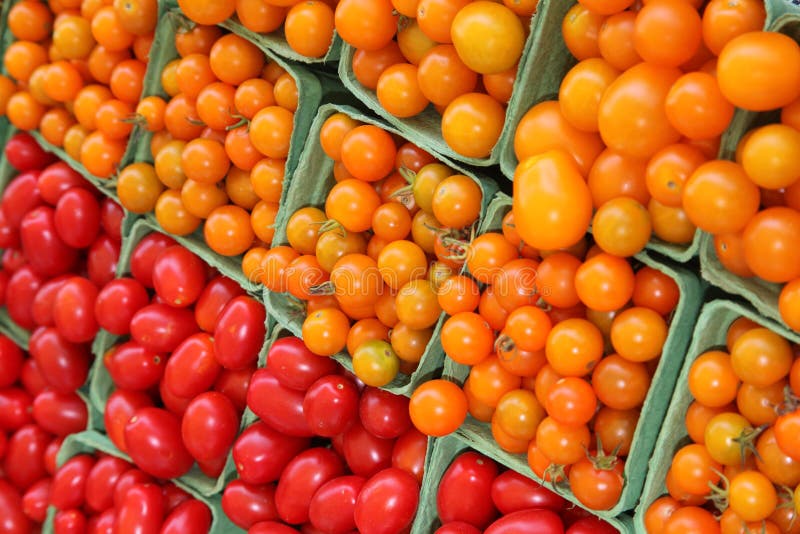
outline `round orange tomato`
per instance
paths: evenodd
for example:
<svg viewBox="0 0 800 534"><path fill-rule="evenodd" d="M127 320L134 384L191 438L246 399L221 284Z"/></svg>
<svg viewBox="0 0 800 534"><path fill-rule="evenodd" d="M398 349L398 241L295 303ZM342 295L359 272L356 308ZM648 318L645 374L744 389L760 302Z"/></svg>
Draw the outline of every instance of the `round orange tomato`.
<svg viewBox="0 0 800 534"><path fill-rule="evenodd" d="M459 56L470 69L481 74L495 74L511 68L519 61L525 42L525 33L522 23L517 15L502 4L485 0L479 0L468 4L458 12L453 20L450 33Z"/></svg>

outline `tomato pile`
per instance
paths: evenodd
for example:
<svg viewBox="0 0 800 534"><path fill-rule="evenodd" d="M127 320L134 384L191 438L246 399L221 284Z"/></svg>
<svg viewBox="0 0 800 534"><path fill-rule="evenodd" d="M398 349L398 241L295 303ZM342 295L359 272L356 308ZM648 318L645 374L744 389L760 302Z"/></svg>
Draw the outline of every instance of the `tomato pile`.
<svg viewBox="0 0 800 534"><path fill-rule="evenodd" d="M335 23L337 33L355 49L352 59L352 74L364 88L374 91L382 108L395 117L404 118L415 116L432 106L438 112L442 138L453 151L467 158L487 158L498 142L505 120L505 107L509 101L529 29L531 16L536 12L536 0L498 2L459 0L341 0L336 4Z"/></svg>
<svg viewBox="0 0 800 534"><path fill-rule="evenodd" d="M41 495L51 494L50 503L56 510L52 524L54 533L91 532L128 532L136 530L176 534L183 532L206 532L211 528L212 516L207 505L170 482L160 482L123 459L110 455L81 453L70 458L59 467L46 485L39 483L37 493L31 498L30 505L41 507Z"/></svg>
<svg viewBox="0 0 800 534"><path fill-rule="evenodd" d="M253 374L247 393L247 405L261 420L253 423L244 430L233 446L233 457L239 477L226 486L222 499L222 507L234 523L253 532L297 532L286 525L310 525L314 532L346 533L354 530L370 534L388 534L406 531L416 514L428 443L427 437L413 427L408 414L408 398L359 383L333 360L313 354L298 337L277 338L269 350L266 366Z"/></svg>
<svg viewBox="0 0 800 534"><path fill-rule="evenodd" d="M144 119L145 129L152 134L150 147L154 163L136 162L120 170L115 190L123 206L135 214L152 212L163 229L175 235L188 235L202 226L205 243L216 253L223 256L237 256L256 248L256 254L271 243L294 123L294 113L298 105L298 88L293 77L274 61L269 60L256 45L233 33L225 33L217 26L196 25L190 29L179 29L174 37L179 57L167 63L160 74L161 86L168 97L148 96L141 101L139 112Z"/></svg>
<svg viewBox="0 0 800 534"><path fill-rule="evenodd" d="M531 531L553 534L615 534L617 530L601 519L591 516L585 511L570 504L560 496L544 486L512 470L504 470L490 458L473 451L459 453L447 468L438 484L436 495L436 511L442 524L434 534L498 534L514 532Z"/></svg>
<svg viewBox="0 0 800 534"><path fill-rule="evenodd" d="M369 386L385 386L401 372L409 376L419 363L443 311L437 299L437 288L461 268L464 260L458 258L459 248L481 215L484 192L479 182L446 166L410 142L396 141L390 133L376 125L360 123L341 111L328 117L319 133L325 155L334 161L333 173L337 181L326 195L324 209L308 205L291 213L286 224L287 245L276 246L264 254L262 280L268 291L285 292L305 302L307 314L302 327L303 340L313 353L329 357L347 348L355 374Z"/></svg>
<svg viewBox="0 0 800 534"><path fill-rule="evenodd" d="M685 424L691 443L676 448L666 479L668 494L654 501L646 511L644 519L648 534L685 532L693 528L708 532L798 532L797 505L800 483L800 469L798 393L800 389L800 360L796 356L798 347L778 334L745 317L739 317L729 325L723 347L704 350L691 364L688 375L688 388L693 400L685 414Z"/></svg>
<svg viewBox="0 0 800 534"><path fill-rule="evenodd" d="M157 17L156 2L141 1L44 3L34 0L17 2L8 12L8 29L16 40L5 49L3 64L7 76L0 77L0 108L11 123L21 130L39 130L45 140L63 149L97 178L110 178L123 158L134 123L131 119L139 104Z"/></svg>

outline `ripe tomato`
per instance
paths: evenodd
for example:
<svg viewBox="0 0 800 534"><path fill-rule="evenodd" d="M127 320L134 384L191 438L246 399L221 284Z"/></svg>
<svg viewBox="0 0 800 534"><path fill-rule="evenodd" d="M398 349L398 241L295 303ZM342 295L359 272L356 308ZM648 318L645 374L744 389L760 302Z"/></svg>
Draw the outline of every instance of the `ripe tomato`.
<svg viewBox="0 0 800 534"><path fill-rule="evenodd" d="M484 532L484 534L510 534L514 532L525 532L529 531L540 532L545 532L555 534L560 534L564 532L562 521L558 515L553 512L548 510L533 509L531 510L524 510L505 515L492 523Z"/></svg>
<svg viewBox="0 0 800 534"><path fill-rule="evenodd" d="M5 388L11 386L20 378L25 358L21 349L9 338L4 335L0 335L0 388Z"/></svg>
<svg viewBox="0 0 800 534"><path fill-rule="evenodd" d="M390 468L394 442L390 439L386 439L375 436L366 429L360 421L354 421L346 430L342 439L343 454L348 466L353 473L360 476L371 477L383 469Z"/></svg>
<svg viewBox="0 0 800 534"><path fill-rule="evenodd" d="M336 375L328 375L320 378L307 389L303 402L303 413L310 427L317 436L331 437L343 433L350 424L356 419L359 409L359 391L355 384L348 378Z"/></svg>
<svg viewBox="0 0 800 534"><path fill-rule="evenodd" d="M215 357L223 367L234 370L246 368L255 363L264 341L266 330L266 311L261 303L248 296L237 296L228 303L217 318L214 334Z"/></svg>
<svg viewBox="0 0 800 534"><path fill-rule="evenodd" d="M127 452L127 448L125 440L125 427L136 411L140 408L153 405L152 399L145 393L117 389L113 391L107 400L105 409L103 415L105 428L110 439L122 452Z"/></svg>
<svg viewBox="0 0 800 534"><path fill-rule="evenodd" d="M372 387L367 387L362 391L359 406L360 421L368 432L376 436L385 439L395 439L411 428L411 421L409 415L409 402L407 397L399 395Z"/></svg>
<svg viewBox="0 0 800 534"><path fill-rule="evenodd" d="M618 501L623 488L624 480L623 475L624 463L618 459L605 457L593 458L585 457L571 466L568 477L570 487L578 500L587 507L597 510L611 509ZM607 461L611 465L604 465Z"/></svg>
<svg viewBox="0 0 800 534"><path fill-rule="evenodd" d="M335 25L337 33L347 42L356 48L371 51L379 50L390 43L397 30L398 16L395 12L390 0L382 0L374 2L366 2L362 0L343 0L336 4L335 15Z"/></svg>
<svg viewBox="0 0 800 534"><path fill-rule="evenodd" d="M161 533L166 534L179 534L185 532L204 532L210 530L212 521L212 515L207 505L196 499L188 499L177 506L168 513L165 518L161 528Z"/></svg>
<svg viewBox="0 0 800 534"><path fill-rule="evenodd" d="M134 314L130 324L131 337L145 347L157 353L167 353L176 349L181 342L198 330L192 311L186 308L176 308L166 304L156 303L145 306Z"/></svg>
<svg viewBox="0 0 800 534"><path fill-rule="evenodd" d="M32 527L31 521L26 515L23 510L23 501L18 489L6 480L0 480L0 520L10 534L22 534L31 531Z"/></svg>
<svg viewBox="0 0 800 534"><path fill-rule="evenodd" d="M164 234L158 232L154 232L144 237L134 248L130 262L130 269L132 276L147 288L153 288L153 270L156 259L162 251L176 244L172 238Z"/></svg>
<svg viewBox="0 0 800 534"><path fill-rule="evenodd" d="M49 432L58 436L65 436L87 429L88 415L86 403L75 393L61 393L54 391L46 390L36 396L33 403L33 418L41 427Z"/></svg>
<svg viewBox="0 0 800 534"><path fill-rule="evenodd" d="M66 510L74 508L79 508L84 504L86 480L95 463L94 457L87 454L79 454L72 457L59 467L52 479L50 503L59 510Z"/></svg>
<svg viewBox="0 0 800 534"><path fill-rule="evenodd" d="M240 480L233 480L225 488L221 499L222 509L231 521L242 529L248 529L260 521L270 521L279 519L275 503L275 485L271 484L259 486L254 486L247 484Z"/></svg>
<svg viewBox="0 0 800 534"><path fill-rule="evenodd" d="M77 250L64 242L59 236L55 224L55 210L45 206L40 206L26 213L20 223L20 235L23 252L28 260L31 267L38 273L44 276L53 277L71 270L77 259Z"/></svg>
<svg viewBox="0 0 800 534"><path fill-rule="evenodd" d="M85 382L88 375L90 361L90 352L87 346L72 344L64 339L55 328L47 327L42 327L35 330L31 336L29 344L29 353L36 360L37 366L42 376L52 388L60 392L65 393L73 392Z"/></svg>
<svg viewBox="0 0 800 534"><path fill-rule="evenodd" d="M127 335L130 331L130 322L137 311L148 304L149 297L145 288L141 283L132 278L121 278L112 281L105 285L97 295L94 305L94 316L99 326L115 335Z"/></svg>
<svg viewBox="0 0 800 534"><path fill-rule="evenodd" d="M459 455L448 468L444 474L438 488L437 495L437 509L439 516L443 523L454 521L463 521L482 529L486 528L494 519L497 515L497 510L494 505L491 496L492 485L498 473L498 466L493 460L473 451L468 451Z"/></svg>
<svg viewBox="0 0 800 534"><path fill-rule="evenodd" d="M279 431L290 436L301 437L309 437L313 434L303 414L303 407L304 393L288 388L281 384L276 376L268 368L261 368L253 374L247 392L247 404L250 409L263 420Z"/></svg>
<svg viewBox="0 0 800 534"><path fill-rule="evenodd" d="M291 460L282 473L275 492L275 502L279 517L288 523L300 524L309 520L309 509L313 496L322 485L335 478L344 475L345 471L341 458L334 452L328 448L315 447L301 453Z"/></svg>
<svg viewBox="0 0 800 534"><path fill-rule="evenodd" d="M800 96L800 47L792 38L777 32L752 31L739 35L728 41L721 51L717 63L717 77L722 94L735 106L754 111L763 111L778 108L790 103Z"/></svg>
<svg viewBox="0 0 800 534"><path fill-rule="evenodd" d="M245 483L255 485L262 485L277 481L286 465L298 454L309 447L310 440L306 438L288 436L277 431L262 421L256 421L243 431L233 444L232 453L239 477Z"/></svg>
<svg viewBox="0 0 800 534"><path fill-rule="evenodd" d="M552 510L559 513L566 505L565 499L537 482L513 470L509 470L500 474L492 480L491 491L492 501L500 513L505 515L522 510L535 508Z"/></svg>
<svg viewBox="0 0 800 534"><path fill-rule="evenodd" d="M52 437L37 425L29 424L18 429L9 439L5 456L3 460L3 466L7 480L19 489L26 490L36 482L46 477L48 473L44 464L44 452Z"/></svg>
<svg viewBox="0 0 800 534"><path fill-rule="evenodd" d="M398 468L388 468L370 478L363 486L356 500L354 515L356 525L359 531L365 534L388 534L402 531L409 527L416 513L419 502L419 485L413 476Z"/></svg>
<svg viewBox="0 0 800 534"><path fill-rule="evenodd" d="M186 248L176 245L163 250L154 260L152 274L153 285L157 294L168 304L174 307L188 307L196 301L205 286L207 269L205 263L197 256Z"/></svg>
<svg viewBox="0 0 800 534"><path fill-rule="evenodd" d="M335 478L322 485L314 494L309 505L309 520L312 526L322 531L335 532L348 532L354 530L356 526L354 516L356 500L366 480L363 476L348 475Z"/></svg>
<svg viewBox="0 0 800 534"><path fill-rule="evenodd" d="M93 340L100 327L95 319L94 308L98 292L97 287L88 279L76 276L65 281L56 294L53 304L53 319L56 327L61 335L68 341L75 343L84 343Z"/></svg>
<svg viewBox="0 0 800 534"><path fill-rule="evenodd" d="M188 472L194 462L193 458L184 445L181 436L181 429L180 420L173 414L163 409L151 407L145 407L137 410L125 426L125 442L128 453L136 464L144 471L156 477L165 479L176 478Z"/></svg>
<svg viewBox="0 0 800 534"><path fill-rule="evenodd" d="M635 21L633 38L636 51L644 60L655 65L670 67L677 67L688 61L694 56L701 44L702 38L702 24L700 15L695 7L686 2L667 0L650 0L639 12Z"/></svg>
<svg viewBox="0 0 800 534"><path fill-rule="evenodd" d="M86 477L85 488L86 505L88 509L94 513L99 513L113 507L114 489L122 474L132 468L130 464L122 459L111 456L108 456L98 459Z"/></svg>
<svg viewBox="0 0 800 534"><path fill-rule="evenodd" d="M563 152L553 150L524 160L516 169L514 180L513 208L517 230L524 242L536 248L548 250L569 247L581 239L588 228L592 212L592 200L588 187L570 156Z"/></svg>
<svg viewBox="0 0 800 534"><path fill-rule="evenodd" d="M201 394L194 398L188 405L181 422L181 432L184 445L196 460L209 462L226 456L238 433L240 415L230 399L222 393L210 391Z"/></svg>
<svg viewBox="0 0 800 534"><path fill-rule="evenodd" d="M134 485L128 490L119 506L115 523L116 530L120 533L132 534L136 532L149 533L159 532L165 513L165 504L161 487L156 484L148 483L139 483Z"/></svg>

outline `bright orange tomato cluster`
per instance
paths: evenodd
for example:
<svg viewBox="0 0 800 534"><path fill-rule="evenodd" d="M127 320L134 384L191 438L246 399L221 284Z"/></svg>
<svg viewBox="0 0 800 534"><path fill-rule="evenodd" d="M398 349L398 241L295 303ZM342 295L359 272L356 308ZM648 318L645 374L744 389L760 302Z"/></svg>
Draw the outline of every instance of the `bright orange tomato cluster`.
<svg viewBox="0 0 800 534"><path fill-rule="evenodd" d="M338 0L325 1L313 0L306 1L294 0L239 0L227 2L209 2L205 0L179 0L179 5L186 16L198 24L209 25L219 24L235 14L238 21L246 28L256 33L269 34L282 29L287 43L295 52L306 57L317 58L324 56L328 51L332 42L334 33L334 9Z"/></svg>
<svg viewBox="0 0 800 534"><path fill-rule="evenodd" d="M495 2L483 0L340 0L334 12L337 33L356 49L352 65L354 77L366 88L374 91L382 107L390 114L403 118L416 116L432 104L441 114L441 129L444 140L457 153L467 157L483 158L488 156L498 141L505 118L505 106L509 101L532 15L536 11L537 0Z"/></svg>
<svg viewBox="0 0 800 534"><path fill-rule="evenodd" d="M666 478L668 494L653 502L643 516L648 534L674 534L692 531L708 533L746 532L795 533L800 529L797 511L800 507L800 411L797 404L800 393L800 359L796 358L797 349L784 338L744 317L740 317L729 326L725 347L704 352L692 363L688 377L688 388L694 399L685 415L686 428L692 442L676 450Z"/></svg>
<svg viewBox="0 0 800 534"><path fill-rule="evenodd" d="M798 242L800 217L793 205L792 186L800 177L795 156L800 145L796 117L800 104L800 46L787 35L761 31L766 18L763 2L757 0L725 1L652 0L645 2L580 0L563 19L562 32L567 47L579 61L563 78L557 100L535 104L522 118L515 133L514 149L521 166L516 171L520 190L545 193L519 195L520 235L533 246L546 239L569 247L591 223L598 244L609 253L626 257L642 249L651 234L670 244L691 243L696 227L715 235L721 260L736 274L757 275L769 281L786 282L798 278L800 261ZM721 137L730 124L736 107L757 111L783 108L782 124L758 129L751 138L743 141L737 162L715 160ZM800 328L799 281L787 290L785 319ZM553 155L551 150L563 151L572 158ZM536 230L550 223L551 232Z"/></svg>
<svg viewBox="0 0 800 534"><path fill-rule="evenodd" d="M137 116L145 128L153 134L150 145L155 163L135 162L121 171L117 183L117 193L123 206L133 213L153 212L164 230L177 235L188 235L203 225L204 240L213 251L224 256L234 256L249 252L243 265L245 275L249 277L270 244L274 233L273 225L282 191L286 159L293 129L294 113L298 104L298 90L294 78L275 62L269 61L258 47L243 38L214 26L197 25L176 34L175 44L180 57L167 64L161 74L161 83L167 98L152 96L142 99L137 108Z"/></svg>
<svg viewBox="0 0 800 534"><path fill-rule="evenodd" d="M680 298L678 286L672 278L648 266L636 266L628 260L604 252L596 245L587 250L586 240L570 250L539 252L520 240L513 210L503 219L502 232L485 233L468 244L466 266L470 274L451 277L439 288L438 303L449 316L441 330L442 345L449 359L471 367L462 389L470 415L489 424L497 446L510 453L527 453L531 469L544 480L566 479L576 497L589 508L609 509L618 501L623 484L622 473L638 419L667 336L670 317ZM431 416L435 408L452 402L448 397L432 394L424 384L411 396L412 419L423 432L439 435L441 420ZM460 426L462 419L453 418L449 432ZM414 408L423 408L415 419Z"/></svg>
<svg viewBox="0 0 800 534"><path fill-rule="evenodd" d="M380 127L361 123L341 112L328 117L319 134L324 153L333 160L336 183L329 191L323 208L311 206L298 209L289 217L286 230L288 245L273 247L262 261L263 283L271 291L286 292L306 303L307 317L303 325L303 340L313 353L329 356L348 349L356 375L369 385L384 386L400 372L411 373L421 359L442 311L437 299L437 287L460 266L459 247L480 216L483 192L476 180L451 170L411 143L397 139Z"/></svg>
<svg viewBox="0 0 800 534"><path fill-rule="evenodd" d="M38 130L49 143L62 148L74 159L80 161L91 174L101 178L110 178L123 157L133 125L132 117L140 98L157 16L156 0L105 1L101 0L64 0L53 2L22 0L9 9L8 26L15 40L6 50L2 61L8 76L0 76L0 110L15 127L24 130Z"/></svg>

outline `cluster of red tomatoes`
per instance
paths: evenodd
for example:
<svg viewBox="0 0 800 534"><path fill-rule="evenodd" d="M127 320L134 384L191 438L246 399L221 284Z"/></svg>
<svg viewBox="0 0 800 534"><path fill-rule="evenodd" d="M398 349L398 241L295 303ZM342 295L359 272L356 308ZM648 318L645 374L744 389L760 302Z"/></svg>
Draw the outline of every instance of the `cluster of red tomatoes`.
<svg viewBox="0 0 800 534"><path fill-rule="evenodd" d="M212 515L208 506L172 483L156 480L130 463L118 457L101 453L80 453L66 460L53 474L52 481L48 480L46 491L43 483L39 487L40 494L48 492L51 496L49 502L56 510L52 524L54 533L61 534L88 532L100 533L145 531L172 534L191 532L208 532L212 523Z"/></svg>
<svg viewBox="0 0 800 534"><path fill-rule="evenodd" d="M102 178L110 178L123 158L133 126L132 118L139 103L157 19L156 2L118 2L87 1L41 2L37 0L25 0L14 4L8 13L8 29L16 40L5 49L3 64L8 76L0 77L0 109L13 125L22 130L38 130L48 142L63 149L93 175Z"/></svg>
<svg viewBox="0 0 800 534"><path fill-rule="evenodd" d="M462 389L444 380L425 382L411 395L411 414L416 426L430 435L443 435L458 429L468 411L475 419L489 423L497 446L511 453L527 453L531 469L544 480L567 480L575 496L588 507L599 510L612 508L622 493L624 460L630 449L635 428L668 333L668 321L680 298L678 286L668 275L648 266L637 266L623 258L611 255L594 246L587 251L585 242L569 251L537 251L519 241L514 210L503 218L502 232L488 232L474 239L466 248L466 265L469 275L458 275L445 282L437 296L448 317L440 329L444 353L453 361L469 367Z"/></svg>
<svg viewBox="0 0 800 534"><path fill-rule="evenodd" d="M246 404L247 386L255 370L266 333L264 306L245 294L237 283L211 272L201 259L163 234L152 232L139 241L130 258L130 277L117 278L101 289L94 303L98 325L118 336L125 336L104 352L103 364L116 389L107 399L104 414L106 432L117 447L129 455L141 470L163 479L177 478L187 473L196 462L203 473L214 479L222 474Z"/></svg>
<svg viewBox="0 0 800 534"><path fill-rule="evenodd" d="M353 74L360 84L373 91L382 107L393 116L404 118L418 115L431 105L441 114L440 123L442 136L449 147L463 157L485 158L491 153L499 138L505 121L505 107L511 96L517 71L528 34L531 16L536 12L536 0L498 2L461 0L342 0L336 5L335 24L337 33L355 49L352 59Z"/></svg>
<svg viewBox="0 0 800 534"><path fill-rule="evenodd" d="M797 399L800 392L800 360L796 356L797 347L778 334L743 316L733 321L727 331L725 347L704 351L692 362L688 376L688 387L693 399L685 415L685 425L691 442L675 450L666 479L668 494L654 501L645 512L644 519L648 534L667 534L692 531L708 533L737 532L796 533L800 527L797 517L800 481L800 412Z"/></svg>
<svg viewBox="0 0 800 534"><path fill-rule="evenodd" d="M19 134L8 142L5 151L8 162L20 171L5 188L0 203L0 246L3 250L0 278L0 297L10 318L22 329L31 332L28 352L24 352L9 337L0 337L0 454L3 460L0 481L0 507L3 511L3 527L12 532L26 532L44 522L48 505L61 506L71 494L67 480L56 476L56 455L65 436L85 429L90 417L85 398L77 392L87 379L92 361L90 345L94 336L81 312L84 297L113 278L119 253L122 210L109 199L100 200L92 185L62 162L55 162L26 134ZM66 513L59 521L72 522Z"/></svg>
<svg viewBox="0 0 800 534"><path fill-rule="evenodd" d="M513 532L540 532L548 534L615 534L617 530L604 521L567 502L560 496L544 486L512 470L504 470L490 458L473 451L458 453L444 472L438 485L436 495L436 509L441 525L434 534L509 534Z"/></svg>
<svg viewBox="0 0 800 534"><path fill-rule="evenodd" d="M260 418L245 429L233 445L233 458L239 478L228 483L223 492L222 507L234 523L253 532L296 532L291 525L310 532L343 533L355 531L371 534L390 534L406 531L416 515L428 443L427 437L412 426L408 413L408 398L367 386L356 380L333 360L311 353L299 338L289 336L275 340L269 350L266 366L253 374L247 394L248 407Z"/></svg>
<svg viewBox="0 0 800 534"><path fill-rule="evenodd" d="M331 356L348 348L356 375L370 386L385 386L400 372L410 374L419 363L443 310L437 300L437 288L463 264L454 245L466 238L482 212L483 192L479 182L446 166L411 143L396 140L389 132L375 125L360 123L344 113L333 113L320 129L320 141L326 155L334 161L333 173L337 181L326 195L324 208L302 207L290 215L286 224L287 245L274 247L264 255L262 266L264 286L271 291L286 292L306 303L307 316L302 327L304 343L316 354Z"/></svg>
<svg viewBox="0 0 800 534"><path fill-rule="evenodd" d="M174 40L179 57L166 64L160 74L162 88L167 97L149 96L142 99L137 112L142 119L145 130L152 133L150 147L154 163L136 162L120 170L115 189L123 206L137 214L153 212L161 227L174 235L188 235L202 226L206 244L216 253L225 256L238 256L254 248L259 251L271 244L294 122L294 113L298 105L298 89L295 79L277 63L268 59L256 45L233 33L225 33L217 26L194 25L190 29L177 27Z"/></svg>

